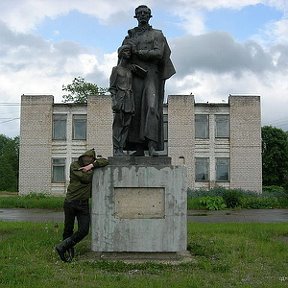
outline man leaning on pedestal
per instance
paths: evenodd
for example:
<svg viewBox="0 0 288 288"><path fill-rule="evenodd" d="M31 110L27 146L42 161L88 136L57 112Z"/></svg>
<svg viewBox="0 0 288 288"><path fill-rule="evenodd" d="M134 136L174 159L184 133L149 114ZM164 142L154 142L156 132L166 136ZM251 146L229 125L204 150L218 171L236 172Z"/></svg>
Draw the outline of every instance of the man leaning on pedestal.
<svg viewBox="0 0 288 288"><path fill-rule="evenodd" d="M70 166L70 179L64 204L64 211L65 217L63 237L63 241L57 245L55 248L62 261L67 262L71 262L74 256L74 246L84 238L88 234L90 222L89 199L91 197L92 189L92 185L93 169L103 167L108 164L108 160L104 158L96 158L94 149L91 149L80 156L77 161L72 162ZM75 233L74 228L75 218L77 218L78 225L78 229Z"/></svg>

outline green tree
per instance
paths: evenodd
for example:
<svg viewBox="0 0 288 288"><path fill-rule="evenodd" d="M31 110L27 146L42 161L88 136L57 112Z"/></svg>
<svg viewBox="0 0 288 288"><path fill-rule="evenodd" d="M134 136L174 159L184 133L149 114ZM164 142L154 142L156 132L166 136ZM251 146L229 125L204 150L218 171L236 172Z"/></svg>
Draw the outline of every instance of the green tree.
<svg viewBox="0 0 288 288"><path fill-rule="evenodd" d="M281 129L270 126L263 126L262 129L262 164L263 184L268 186L272 185L285 186L287 185L288 161L288 134Z"/></svg>
<svg viewBox="0 0 288 288"><path fill-rule="evenodd" d="M91 83L85 81L85 79L79 76L73 80L71 84L66 85L62 85L62 91L66 91L69 93L67 94L62 96L64 104L65 103L77 103L75 104L83 103L87 103L87 96L102 95L109 90L107 88L103 88L99 87L95 84Z"/></svg>
<svg viewBox="0 0 288 288"><path fill-rule="evenodd" d="M19 138L18 136L13 139L1 134L0 137L0 164L1 162L0 169L0 191L18 191L19 159Z"/></svg>

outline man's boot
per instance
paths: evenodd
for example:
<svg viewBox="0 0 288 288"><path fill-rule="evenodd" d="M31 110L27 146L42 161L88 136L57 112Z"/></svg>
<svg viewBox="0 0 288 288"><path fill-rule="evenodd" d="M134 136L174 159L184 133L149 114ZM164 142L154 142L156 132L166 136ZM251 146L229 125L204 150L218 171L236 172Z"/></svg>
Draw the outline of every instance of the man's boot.
<svg viewBox="0 0 288 288"><path fill-rule="evenodd" d="M71 262L73 259L75 254L75 250L74 247L72 247L67 250L68 256L68 262Z"/></svg>
<svg viewBox="0 0 288 288"><path fill-rule="evenodd" d="M67 238L57 245L56 244L55 249L59 255L62 261L67 262L71 262L72 258L71 257L67 257L65 254L66 251L71 248L75 245L75 243L70 237L68 238Z"/></svg>

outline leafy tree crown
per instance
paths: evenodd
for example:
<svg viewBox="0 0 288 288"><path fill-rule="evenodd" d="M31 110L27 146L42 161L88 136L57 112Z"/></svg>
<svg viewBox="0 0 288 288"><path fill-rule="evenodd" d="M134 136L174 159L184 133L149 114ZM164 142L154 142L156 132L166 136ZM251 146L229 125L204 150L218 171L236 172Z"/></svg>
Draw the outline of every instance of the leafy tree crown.
<svg viewBox="0 0 288 288"><path fill-rule="evenodd" d="M107 92L107 88L103 88L99 87L95 84L91 83L85 81L85 79L79 76L73 80L71 84L66 85L62 85L62 91L67 91L68 93L62 96L64 104L65 103L74 103L76 104L87 103L87 99L89 96L102 95L106 93Z"/></svg>

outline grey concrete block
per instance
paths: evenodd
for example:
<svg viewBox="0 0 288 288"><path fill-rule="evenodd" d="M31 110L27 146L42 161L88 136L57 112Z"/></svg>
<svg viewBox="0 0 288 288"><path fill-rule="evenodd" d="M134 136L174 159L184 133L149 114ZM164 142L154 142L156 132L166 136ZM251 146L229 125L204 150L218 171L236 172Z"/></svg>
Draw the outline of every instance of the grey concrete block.
<svg viewBox="0 0 288 288"><path fill-rule="evenodd" d="M182 166L136 166L132 165L128 166L109 166L104 168L95 170L93 179L92 210L92 250L96 252L172 252L185 251L187 247L187 202L186 191L187 187L186 178L186 169ZM123 202L119 212L119 206L116 202L120 200ZM138 202L145 202L140 204L136 202L138 193ZM159 203L163 198L163 206ZM124 205L124 197L126 202L131 202ZM149 200L145 194L145 191L149 196ZM136 217L139 212L141 217ZM154 201L156 207L152 207ZM121 192L125 193L118 197ZM130 198L128 193L131 192Z"/></svg>

